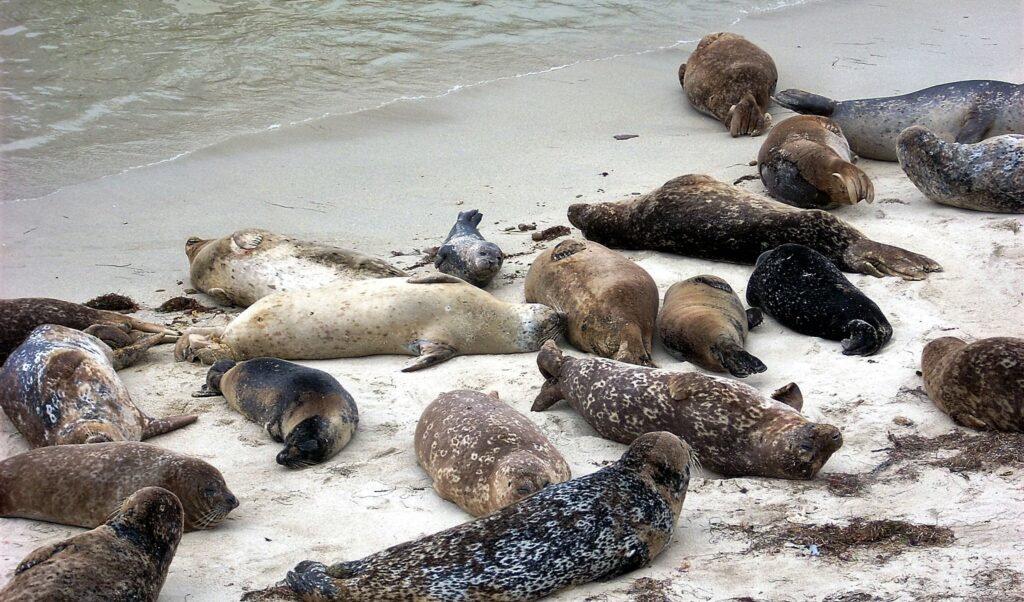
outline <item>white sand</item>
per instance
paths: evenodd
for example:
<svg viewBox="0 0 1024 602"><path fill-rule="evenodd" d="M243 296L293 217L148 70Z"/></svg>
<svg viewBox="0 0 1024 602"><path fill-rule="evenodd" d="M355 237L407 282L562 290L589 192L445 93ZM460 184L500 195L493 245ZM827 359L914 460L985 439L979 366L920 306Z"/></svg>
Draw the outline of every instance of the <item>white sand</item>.
<svg viewBox="0 0 1024 602"><path fill-rule="evenodd" d="M679 89L674 72L693 46L590 62L555 71L468 88L444 98L400 103L378 110L237 139L174 161L67 188L43 199L0 205L0 296L50 296L79 301L118 290L152 307L189 287L183 244L188 235L218 236L254 225L381 254L437 245L461 209L480 208L485 214L483 232L509 253L531 251L507 262L494 294L521 301L523 276L536 250L526 234L500 232L519 223L566 224L565 209L571 202L609 200L649 190L683 173L708 173L727 182L748 173L763 138L733 140L721 125L692 111ZM184 536L160 600L225 600L276 581L301 559L350 560L468 520L457 507L438 498L415 461L411 440L419 413L438 393L457 388L494 389L525 414L542 383L532 355L460 357L424 372L401 374L407 356L309 363L333 373L358 401L362 428L349 447L328 464L292 472L273 463L278 448L260 428L228 410L220 398L192 399L207 368L172 362L170 346L151 350L148 361L121 373L138 404L152 415L198 411L199 423L153 441L176 451L197 454L219 467L242 504L218 529ZM1020 472L1009 470L962 476L920 463L918 479L898 479L891 469L857 497L830 494L822 477L812 482L695 477L673 543L650 567L608 583L592 584L562 593L552 599L628 600L627 588L640 576L664 580L668 600L722 600L737 596L774 600L805 600L862 591L886 600L1005 599L983 585L996 569L1024 570L1024 489ZM837 343L796 335L769 319L751 335L747 345L770 369L746 381L766 392L793 380L802 387L808 416L840 426L846 444L825 467L824 473L866 473L886 459L887 433L935 436L954 429L952 422L919 393L918 361L924 342L942 334L1020 336L1024 282L1021 218L960 210L931 203L912 186L895 163L861 162L875 182L877 202L836 212L873 238L928 255L946 268L923 282L850 276L887 313L896 333L882 353L872 358L844 357ZM798 87L842 98L891 95L947 81L977 78L1024 80L1020 2L937 3L921 0L864 3L839 0L753 17L732 27L769 51L780 68L780 88ZM747 552L748 539L721 526L841 522L855 517L899 519L954 528L957 540L949 547L914 549L889 560L861 551L849 561L810 556L807 549ZM600 439L566 404L532 416L564 454L578 477L620 456L625 446ZM673 282L704 272L723 276L742 294L751 268L641 251L628 254L653 275L663 293ZM30 550L77 533L79 529L0 518L0 583ZM7 419L0 420L0 455L5 457L27 449ZM662 367L692 371L658 349L656 359ZM913 426L896 426L895 416L910 418ZM640 134L635 140L615 141L620 133ZM419 257L396 259L407 266Z"/></svg>

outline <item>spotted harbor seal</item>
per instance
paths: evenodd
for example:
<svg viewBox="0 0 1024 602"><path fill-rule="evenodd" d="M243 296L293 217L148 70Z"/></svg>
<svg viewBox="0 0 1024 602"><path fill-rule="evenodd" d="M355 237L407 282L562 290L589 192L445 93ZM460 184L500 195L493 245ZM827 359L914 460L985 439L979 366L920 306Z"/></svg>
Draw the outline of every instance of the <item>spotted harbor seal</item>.
<svg viewBox="0 0 1024 602"><path fill-rule="evenodd" d="M578 349L630 363L651 366L652 338L658 311L659 297L656 283L644 269L620 254L594 242L566 240L537 256L526 275L525 297L528 302L542 303L567 315L567 338Z"/></svg>
<svg viewBox="0 0 1024 602"><path fill-rule="evenodd" d="M210 364L219 359L239 360L267 356L289 359L325 359L386 354L419 355L417 361L402 370L407 372L428 367L460 354L498 354L536 351L544 341L560 334L564 320L557 312L543 305L506 303L458 278L438 273L410 278L390 278L338 283L315 289L277 293L264 298L244 311L225 327L189 329L174 347L176 360L197 360Z"/></svg>
<svg viewBox="0 0 1024 602"><path fill-rule="evenodd" d="M497 245L484 239L477 228L483 215L476 209L459 213L457 220L444 242L438 249L434 264L439 271L462 279L481 288L486 287L498 273L503 263L504 255Z"/></svg>
<svg viewBox="0 0 1024 602"><path fill-rule="evenodd" d="M347 445L357 429L359 418L355 401L336 379L326 372L279 359L263 357L241 362L221 359L209 369L204 387L192 396L200 397L223 395L230 407L252 421L263 426L275 441L284 443L286 447L276 456L277 463L294 469L327 461Z"/></svg>
<svg viewBox="0 0 1024 602"><path fill-rule="evenodd" d="M774 62L769 54L742 36L726 32L718 32L704 36L686 62L680 65L678 72L679 81L689 101L698 111L713 116L728 127L733 138L742 135L759 136L771 127L771 116L767 111L768 103L777 83L778 75Z"/></svg>
<svg viewBox="0 0 1024 602"><path fill-rule="evenodd" d="M762 309L782 324L802 334L841 341L844 355L874 355L892 337L892 328L879 307L858 289L827 259L813 250L801 245L785 244L763 254L758 260L748 283L746 295L749 304Z"/></svg>
<svg viewBox="0 0 1024 602"><path fill-rule="evenodd" d="M65 540L35 549L17 566L11 579L0 592L0 598L6 602L27 602L31 601L68 602L155 601L164 583L183 530L183 511L181 503L173 493L158 487L147 487L131 494L103 525Z"/></svg>
<svg viewBox="0 0 1024 602"><path fill-rule="evenodd" d="M863 273L875 276L896 276L909 280L923 280L927 273L941 270L941 266L929 258L895 247L873 241L847 223L822 210L800 210L703 175L684 175L669 181L661 187L644 195L615 202L570 205L568 212L569 222L581 229L587 238L614 248L656 250L701 258L752 264L762 252L786 243L798 243L814 249L845 271Z"/></svg>
<svg viewBox="0 0 1024 602"><path fill-rule="evenodd" d="M1024 134L1024 85L991 80L974 80L941 84L899 96L840 101L794 89L779 92L773 97L777 103L796 112L829 117L841 127L853 151L862 157L886 161L897 161L896 141L899 134L908 127L916 125L924 126L942 139L962 143L976 143L986 138L1006 134Z"/></svg>
<svg viewBox="0 0 1024 602"><path fill-rule="evenodd" d="M173 452L160 447L143 443L120 441L82 445L61 445L38 448L0 461L0 516L25 518L90 528L100 526L129 494L146 487L161 487L175 494L183 506L185 531L191 531L215 527L239 504L216 468L199 458Z"/></svg>
<svg viewBox="0 0 1024 602"><path fill-rule="evenodd" d="M406 275L403 271L380 259L351 250L284 236L265 230L252 228L237 231L229 236L208 240L192 237L186 241L185 251L190 263L191 282L194 287L212 297L219 303L227 305L249 306L261 298L276 292L309 289L340 281Z"/></svg>
<svg viewBox="0 0 1024 602"><path fill-rule="evenodd" d="M568 480L571 476L569 467L562 456L533 422L500 400L496 393L486 394L469 390L458 390L442 394L425 409L418 422L415 437L415 449L418 462L431 477L438 494L474 516L486 515L528 496L552 484Z"/></svg>
<svg viewBox="0 0 1024 602"><path fill-rule="evenodd" d="M962 144L944 141L923 127L915 126L902 131L897 140L897 152L900 165L908 177L925 196L938 203L966 209L1004 213L1024 213L1024 135L1002 135L973 144Z"/></svg>
<svg viewBox="0 0 1024 602"><path fill-rule="evenodd" d="M924 390L940 410L948 414L957 424L976 429L1024 432L1024 339L1007 337L986 338L969 344L955 337L943 337L926 344L921 361Z"/></svg>
<svg viewBox="0 0 1024 602"><path fill-rule="evenodd" d="M673 284L666 293L663 306L657 320L657 328L666 349L672 356L682 361L689 361L707 370L728 373L741 378L767 370L763 362L743 349L748 330L760 324L763 318L760 309L754 308L745 310L736 294L726 281L713 275L701 275Z"/></svg>
<svg viewBox="0 0 1024 602"><path fill-rule="evenodd" d="M597 580L607 580L645 566L658 556L670 541L683 504L690 477L690 448L674 434L651 433L637 439L618 461L594 473L545 488L531 496L486 516L420 539L398 545L359 560L326 565L312 561L300 562L280 585L245 595L243 600L312 600L393 602L409 600L441 602L528 602L571 586Z"/></svg>
<svg viewBox="0 0 1024 602"><path fill-rule="evenodd" d="M128 391L115 371L114 354L108 346L94 336L59 325L44 325L36 328L8 358L0 370L0 406L32 447L66 444L147 439L193 423L198 418L193 415L181 415L158 419L147 417L133 402Z"/></svg>

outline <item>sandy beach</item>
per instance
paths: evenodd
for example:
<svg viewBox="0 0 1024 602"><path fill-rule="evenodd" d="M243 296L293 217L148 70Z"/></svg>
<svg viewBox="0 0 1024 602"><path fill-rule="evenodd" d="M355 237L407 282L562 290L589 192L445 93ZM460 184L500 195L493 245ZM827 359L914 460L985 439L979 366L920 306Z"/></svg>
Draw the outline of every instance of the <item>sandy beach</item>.
<svg viewBox="0 0 1024 602"><path fill-rule="evenodd" d="M184 242L190 235L213 238L250 226L374 253L406 268L421 260L421 250L440 244L460 209L481 209L483 234L511 255L490 291L504 300L523 301L523 277L537 253L557 242L535 243L517 224L564 225L570 203L607 201L646 192L683 173L706 173L727 182L758 173L751 165L764 138L730 138L724 126L689 107L675 76L697 40L679 47L578 63L565 68L468 87L446 95L239 137L175 160L71 186L43 198L0 204L0 297L49 296L80 302L111 291L128 295L147 307L137 316L170 324L222 325L234 314L156 314L152 308L190 288ZM1024 473L1014 465L964 472L942 465L956 450L934 452L886 465L893 447L888 435L934 437L959 429L925 397L917 373L923 344L939 336L1024 336L1024 218L955 209L928 201L895 164L864 160L859 164L874 181L877 201L835 211L873 239L929 256L945 268L921 282L847 275L884 310L894 328L893 340L875 357L845 357L835 342L798 335L767 317L746 345L769 369L744 381L765 392L795 381L803 391L807 416L840 427L845 443L813 482L696 475L672 543L651 566L609 582L589 584L554 595L552 600L831 600L1024 600ZM625 446L602 439L564 402L541 414L528 411L543 381L533 355L462 356L422 372L400 373L411 358L391 356L303 363L328 371L355 397L361 429L348 447L326 464L294 472L273 463L278 447L261 428L228 409L222 398L192 398L208 370L197 364L173 363L170 345L152 349L145 361L120 373L137 403L148 414L199 413L198 423L150 442L204 458L219 468L242 505L217 529L184 535L159 600L228 600L275 582L300 560L348 561L463 522L470 517L435 494L412 449L413 435L421 410L440 393L458 388L493 391L537 423L570 463L574 476L587 475L619 457ZM751 16L730 27L770 52L779 68L779 89L800 88L841 99L894 95L949 81L976 79L1024 80L1024 10L1020 2L956 3L833 0ZM840 553L791 542L759 547L757 535L795 525L845 524L857 520L889 519L952 529L954 540L946 545L855 548ZM648 252L625 253L655 278L661 293L678 280L705 273L721 276L743 297L751 267ZM81 529L18 519L0 519L0 584L32 549L77 534ZM27 445L6 418L0 421L0 458L26 451ZM656 340L655 360L663 369L699 370L671 359ZM740 186L763 193L759 179ZM772 105L776 123L790 113Z"/></svg>

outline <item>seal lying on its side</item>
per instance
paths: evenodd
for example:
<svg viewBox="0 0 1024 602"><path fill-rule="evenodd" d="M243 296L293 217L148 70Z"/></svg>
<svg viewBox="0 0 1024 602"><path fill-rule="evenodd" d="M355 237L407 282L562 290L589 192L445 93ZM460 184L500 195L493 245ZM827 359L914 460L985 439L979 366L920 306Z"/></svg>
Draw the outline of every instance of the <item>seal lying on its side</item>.
<svg viewBox="0 0 1024 602"><path fill-rule="evenodd" d="M658 189L644 195L615 202L570 205L568 212L569 222L582 230L587 238L615 248L656 250L701 258L753 264L761 253L785 243L804 244L824 255L840 269L877 276L891 275L910 280L924 279L927 273L941 270L941 266L929 258L895 247L873 241L845 222L822 210L801 210L717 181L706 175L685 175L669 181Z"/></svg>
<svg viewBox="0 0 1024 602"><path fill-rule="evenodd" d="M439 271L462 279L481 288L486 287L498 273L503 263L504 255L497 245L484 239L477 228L483 215L476 209L459 213L457 220L444 242L438 249L434 264Z"/></svg>
<svg viewBox="0 0 1024 602"><path fill-rule="evenodd" d="M298 564L282 584L245 595L242 600L324 600L354 602L393 602L413 600L439 602L529 602L571 586L597 580L607 580L648 565L670 541L683 504L690 477L690 448L674 434L651 433L637 439L617 462L594 473L545 488L531 496L490 515L420 539L401 544L356 561L337 563L329 566L309 560Z"/></svg>

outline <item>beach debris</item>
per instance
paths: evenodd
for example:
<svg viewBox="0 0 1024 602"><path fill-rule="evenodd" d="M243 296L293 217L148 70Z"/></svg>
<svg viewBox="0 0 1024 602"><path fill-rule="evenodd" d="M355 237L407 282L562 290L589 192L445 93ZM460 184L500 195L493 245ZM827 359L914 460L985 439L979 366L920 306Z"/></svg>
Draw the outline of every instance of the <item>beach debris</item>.
<svg viewBox="0 0 1024 602"><path fill-rule="evenodd" d="M824 476L828 491L833 495L840 497L853 497L860 494L868 482L866 475L841 473L831 473Z"/></svg>
<svg viewBox="0 0 1024 602"><path fill-rule="evenodd" d="M626 140L639 137L639 135L635 134L617 134L612 137L616 140Z"/></svg>
<svg viewBox="0 0 1024 602"><path fill-rule="evenodd" d="M196 300L192 298L181 296L176 296L166 301L158 307L155 311L165 313L181 311L204 312L215 311L215 308L205 306L201 304Z"/></svg>
<svg viewBox="0 0 1024 602"><path fill-rule="evenodd" d="M756 180L760 179L758 175L745 175L740 177L733 181L733 185L737 185L745 181Z"/></svg>
<svg viewBox="0 0 1024 602"><path fill-rule="evenodd" d="M134 300L127 296L114 293L107 293L86 301L83 305L94 309L130 313L139 310L139 305Z"/></svg>
<svg viewBox="0 0 1024 602"><path fill-rule="evenodd" d="M937 547L950 545L955 539L952 529L942 526L920 524L891 519L869 520L855 518L846 525L831 523L819 524L776 524L763 528L746 525L728 526L730 530L744 533L751 539L751 550L780 549L794 545L801 549L816 550L818 556L851 560L850 551L863 548L881 551L881 556L892 557L901 554L907 547Z"/></svg>
<svg viewBox="0 0 1024 602"><path fill-rule="evenodd" d="M928 456L933 457L926 463L931 466L944 467L955 473L983 471L991 471L1008 466L1013 467L1024 467L1024 433L1002 432L981 432L977 434L969 434L961 430L956 430L939 436L931 438L915 435L897 436L889 433L888 437L893 446L887 449L890 458L883 465L887 466L896 462ZM936 454L941 450L956 451L955 455Z"/></svg>
<svg viewBox="0 0 1024 602"><path fill-rule="evenodd" d="M674 598L670 597L671 591L669 587L671 583L670 579L657 580L649 577L642 577L633 581L626 592L632 602L669 602Z"/></svg>
<svg viewBox="0 0 1024 602"><path fill-rule="evenodd" d="M895 416L892 421L895 425L909 427L915 424L913 420L907 417L903 416Z"/></svg>
<svg viewBox="0 0 1024 602"><path fill-rule="evenodd" d="M508 232L515 231L524 232L538 229L536 223L524 224L526 223L521 223L516 226L510 226L503 229L503 231Z"/></svg>
<svg viewBox="0 0 1024 602"><path fill-rule="evenodd" d="M570 229L563 225L557 225L545 229L545 230L538 232L534 232L531 236L532 240L536 242L540 242L552 240L570 234Z"/></svg>

